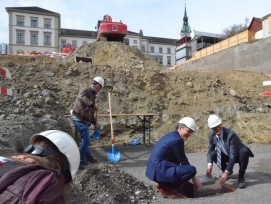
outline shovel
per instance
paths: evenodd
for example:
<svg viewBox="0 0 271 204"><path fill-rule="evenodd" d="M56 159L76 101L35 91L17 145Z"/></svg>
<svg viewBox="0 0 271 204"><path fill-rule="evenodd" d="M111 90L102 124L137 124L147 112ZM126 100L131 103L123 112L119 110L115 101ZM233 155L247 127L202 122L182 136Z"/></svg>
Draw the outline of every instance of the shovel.
<svg viewBox="0 0 271 204"><path fill-rule="evenodd" d="M101 131L99 127L98 129L93 132L93 136L92 134L94 140L99 140L100 138L100 133ZM96 121L97 119L97 110L96 112Z"/></svg>
<svg viewBox="0 0 271 204"><path fill-rule="evenodd" d="M107 152L108 159L114 163L118 162L120 159L120 152L115 152L114 149L114 142L113 129L112 118L111 107L111 103L110 92L108 93L109 103L110 118L111 130L111 140L112 148L112 152Z"/></svg>

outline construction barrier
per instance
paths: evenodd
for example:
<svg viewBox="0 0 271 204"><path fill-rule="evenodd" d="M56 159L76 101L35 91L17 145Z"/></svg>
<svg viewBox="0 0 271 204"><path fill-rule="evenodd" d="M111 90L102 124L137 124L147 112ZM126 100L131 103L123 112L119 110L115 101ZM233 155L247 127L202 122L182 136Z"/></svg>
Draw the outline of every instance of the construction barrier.
<svg viewBox="0 0 271 204"><path fill-rule="evenodd" d="M5 87L0 86L0 94L4 96L12 96L13 94L13 90ZM0 67L0 75L5 78L11 79L11 74L9 70L3 67Z"/></svg>
<svg viewBox="0 0 271 204"><path fill-rule="evenodd" d="M0 68L0 75L1 75L5 78L11 79L11 74L9 70L5 68L1 67Z"/></svg>
<svg viewBox="0 0 271 204"><path fill-rule="evenodd" d="M270 97L271 96L271 92L269 91L265 92L262 92L261 95L263 96ZM263 81L263 86L270 86L271 85L271 81Z"/></svg>
<svg viewBox="0 0 271 204"><path fill-rule="evenodd" d="M9 89L5 87L1 87L0 85L0 94L4 96L12 96L13 94L13 93L12 89Z"/></svg>
<svg viewBox="0 0 271 204"><path fill-rule="evenodd" d="M193 57L186 61L180 64L180 65L188 63L196 60L209 55L216 53L229 48L243 43L248 42L255 40L255 34L253 31L247 30L245 31L240 33L236 35L222 41L206 48L196 52Z"/></svg>

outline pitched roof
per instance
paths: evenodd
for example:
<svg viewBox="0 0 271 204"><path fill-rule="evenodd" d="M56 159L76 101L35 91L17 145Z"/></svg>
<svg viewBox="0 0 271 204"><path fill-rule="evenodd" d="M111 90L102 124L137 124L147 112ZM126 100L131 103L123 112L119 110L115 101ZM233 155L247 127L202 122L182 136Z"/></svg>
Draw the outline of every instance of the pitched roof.
<svg viewBox="0 0 271 204"><path fill-rule="evenodd" d="M7 12L12 11L26 12L29 13L37 13L48 14L53 15L60 16L60 14L55 12L50 11L39 7L33 6L35 7L6 7L6 10Z"/></svg>
<svg viewBox="0 0 271 204"><path fill-rule="evenodd" d="M91 37L95 38L97 37L97 33L96 31L92 31L80 30L68 29L62 28L60 31L60 35L63 36L74 36L87 37Z"/></svg>
<svg viewBox="0 0 271 204"><path fill-rule="evenodd" d="M96 38L97 36L97 32L95 31L77 30L72 29L68 29L62 28L60 31L60 35L63 36L76 36L92 38ZM143 39L146 39L150 41L150 43L169 44L176 44L174 43L178 40L177 39L173 39L163 38L156 37L142 36ZM140 35L140 34L135 32L129 31L128 30L128 35Z"/></svg>
<svg viewBox="0 0 271 204"><path fill-rule="evenodd" d="M261 18L253 17L251 21L250 24L247 29L250 30L252 25L253 25L253 23L258 22L259 24L262 25L262 19ZM261 29L263 29L261 28ZM261 26L262 27L262 26ZM259 31L259 30L258 31Z"/></svg>
<svg viewBox="0 0 271 204"><path fill-rule="evenodd" d="M271 17L271 13L269 14L268 14L263 17L262 16L262 20L263 20L267 19L270 15Z"/></svg>
<svg viewBox="0 0 271 204"><path fill-rule="evenodd" d="M167 44L175 44L178 39L163 38L157 37L143 36L143 38L148 39L150 43L155 43L164 44L162 43Z"/></svg>

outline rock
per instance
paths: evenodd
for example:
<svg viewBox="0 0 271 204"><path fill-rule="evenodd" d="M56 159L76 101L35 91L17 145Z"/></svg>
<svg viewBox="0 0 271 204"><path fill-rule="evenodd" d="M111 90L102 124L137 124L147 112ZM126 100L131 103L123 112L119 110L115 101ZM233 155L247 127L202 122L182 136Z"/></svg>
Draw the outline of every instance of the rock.
<svg viewBox="0 0 271 204"><path fill-rule="evenodd" d="M236 95L237 97L237 95L236 91L231 89L230 92L231 95L235 97Z"/></svg>

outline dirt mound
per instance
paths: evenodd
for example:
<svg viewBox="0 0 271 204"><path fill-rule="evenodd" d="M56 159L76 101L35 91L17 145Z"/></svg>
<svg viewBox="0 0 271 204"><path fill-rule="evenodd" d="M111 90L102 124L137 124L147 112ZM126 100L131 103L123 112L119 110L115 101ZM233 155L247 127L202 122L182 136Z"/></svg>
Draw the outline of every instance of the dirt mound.
<svg viewBox="0 0 271 204"><path fill-rule="evenodd" d="M100 66L106 66L123 68L127 69L133 67L133 69L139 68L152 69L157 68L161 68L156 62L146 55L141 52L136 48L131 47L119 42L104 42L100 41L95 43L89 44L80 48L74 55L84 57L91 57L95 65ZM70 57L71 60L74 57Z"/></svg>
<svg viewBox="0 0 271 204"><path fill-rule="evenodd" d="M128 174L118 169L111 165L101 164L84 170L76 177L75 182L75 186L73 190L68 199L70 201L67 203L106 203L110 204L127 203L150 203L155 197L156 193L153 187L147 185Z"/></svg>

